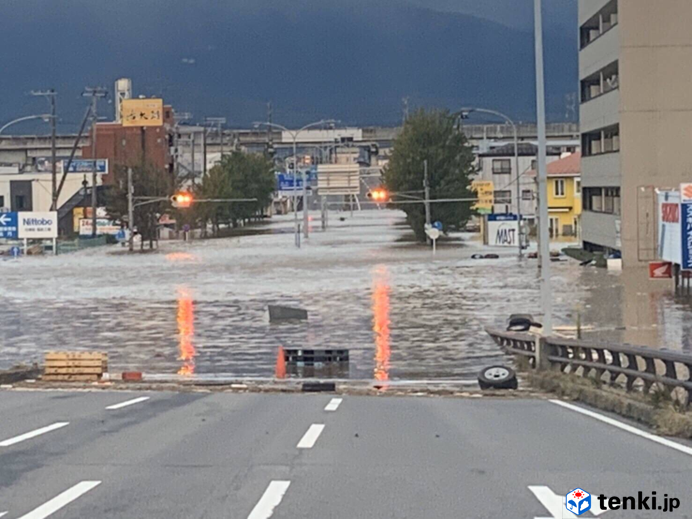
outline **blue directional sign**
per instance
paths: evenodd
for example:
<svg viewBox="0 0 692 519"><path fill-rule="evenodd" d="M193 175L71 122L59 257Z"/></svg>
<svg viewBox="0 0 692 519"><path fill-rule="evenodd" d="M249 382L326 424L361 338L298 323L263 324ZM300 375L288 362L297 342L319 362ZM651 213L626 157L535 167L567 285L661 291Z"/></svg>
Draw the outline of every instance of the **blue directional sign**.
<svg viewBox="0 0 692 519"><path fill-rule="evenodd" d="M292 191L296 189L302 190L303 186L302 173L299 173L297 178L291 173L279 173L277 176L278 191ZM308 171L306 174L308 189L314 184L316 183L317 175L315 171Z"/></svg>
<svg viewBox="0 0 692 519"><path fill-rule="evenodd" d="M684 270L692 270L692 184L681 184L680 224L681 232L681 268Z"/></svg>
<svg viewBox="0 0 692 519"><path fill-rule="evenodd" d="M6 213L0 213L0 238L17 239L18 237L18 212L8 212Z"/></svg>
<svg viewBox="0 0 692 519"><path fill-rule="evenodd" d="M443 230L443 226L442 222L438 221L437 221L432 224L432 227L437 229L441 231Z"/></svg>
<svg viewBox="0 0 692 519"><path fill-rule="evenodd" d="M69 168L68 173L88 173L93 172L94 166L94 160L84 159L73 159ZM108 174L108 159L97 159L95 162L97 174ZM68 165L68 160L63 160L63 172Z"/></svg>

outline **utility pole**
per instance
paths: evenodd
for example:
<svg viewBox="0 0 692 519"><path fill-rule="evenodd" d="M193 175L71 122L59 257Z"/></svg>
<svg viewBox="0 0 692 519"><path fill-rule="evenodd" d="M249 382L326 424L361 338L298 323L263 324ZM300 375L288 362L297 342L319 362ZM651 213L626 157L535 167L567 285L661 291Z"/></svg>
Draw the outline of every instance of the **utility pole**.
<svg viewBox="0 0 692 519"><path fill-rule="evenodd" d="M223 143L224 138L222 130L222 125L226 123L226 117L208 117L204 119L208 123L215 124L217 129L217 135L219 136L220 148L220 158L223 159L224 149L224 141Z"/></svg>
<svg viewBox="0 0 692 519"><path fill-rule="evenodd" d="M91 198L92 212L92 238L96 238L97 234L97 206L98 202L97 195L97 123L98 119L97 112L97 102L99 98L105 98L107 95L107 90L102 87L87 87L82 95L86 97L91 97L92 103L91 111L92 125L92 140L91 144L92 154L92 194Z"/></svg>
<svg viewBox="0 0 692 519"><path fill-rule="evenodd" d="M57 92L53 89L45 91L32 91L31 96L42 96L47 98L51 107L50 115L51 131L51 170L52 174L51 181L52 186L51 193L51 211L57 211L57 164L56 141L56 126L57 122L56 109L56 100Z"/></svg>
<svg viewBox="0 0 692 519"><path fill-rule="evenodd" d="M426 222L426 231L431 224L430 198L429 182L428 173L428 162L427 158L424 162L424 178L423 182L424 192L425 218ZM427 238L428 243L431 241Z"/></svg>
<svg viewBox="0 0 692 519"><path fill-rule="evenodd" d="M202 172L203 170L203 175L206 176L207 172L207 128L203 127L203 138L202 142L203 166Z"/></svg>
<svg viewBox="0 0 692 519"><path fill-rule="evenodd" d="M409 117L409 106L410 98L405 96L402 100L402 107L403 111L402 118L402 124L405 124Z"/></svg>
<svg viewBox="0 0 692 519"><path fill-rule="evenodd" d="M134 228L134 212L133 197L134 193L133 176L133 171L131 167L127 170L128 188L128 227L129 231L128 240L128 246L129 252L133 252L134 248L134 240L133 236Z"/></svg>
<svg viewBox="0 0 692 519"><path fill-rule="evenodd" d="M550 283L550 259L548 198L547 193L546 134L545 101L544 64L542 30L542 0L534 0L535 36L535 60L536 82L537 112L538 144L538 155L537 159L538 177L540 254L541 278L540 284L541 290L541 304L543 312L543 334L547 336L552 333L552 297ZM536 358L536 364L538 367L540 359Z"/></svg>

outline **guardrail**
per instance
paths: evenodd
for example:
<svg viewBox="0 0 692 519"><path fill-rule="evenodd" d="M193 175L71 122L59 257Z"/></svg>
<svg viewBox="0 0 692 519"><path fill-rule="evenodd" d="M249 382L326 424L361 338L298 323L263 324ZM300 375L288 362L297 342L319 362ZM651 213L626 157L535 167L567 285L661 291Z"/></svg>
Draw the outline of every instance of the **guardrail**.
<svg viewBox="0 0 692 519"><path fill-rule="evenodd" d="M533 359L534 367L536 362L536 348L541 347L541 362L563 372L577 373L580 368L583 377L588 377L595 373L597 379L602 380L603 375L607 373L609 384L616 384L620 377L625 377L625 390L632 391L636 386L640 387L647 394L655 383L670 395L677 389L681 390L687 398L682 398L683 403L690 407L692 396L692 355L676 352L629 345L611 344L600 344L552 336L542 337L528 333L503 331L495 329L485 329L497 345L510 353Z"/></svg>

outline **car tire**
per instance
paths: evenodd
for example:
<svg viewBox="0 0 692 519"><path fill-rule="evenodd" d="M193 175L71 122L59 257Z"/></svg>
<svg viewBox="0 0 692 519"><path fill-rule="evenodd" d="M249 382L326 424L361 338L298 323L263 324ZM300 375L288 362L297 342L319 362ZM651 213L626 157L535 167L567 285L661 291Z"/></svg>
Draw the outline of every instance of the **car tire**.
<svg viewBox="0 0 692 519"><path fill-rule="evenodd" d="M491 389L518 389L518 383L516 375L513 369L507 366L499 365L492 365L481 370L478 375L478 380L479 386L482 390Z"/></svg>

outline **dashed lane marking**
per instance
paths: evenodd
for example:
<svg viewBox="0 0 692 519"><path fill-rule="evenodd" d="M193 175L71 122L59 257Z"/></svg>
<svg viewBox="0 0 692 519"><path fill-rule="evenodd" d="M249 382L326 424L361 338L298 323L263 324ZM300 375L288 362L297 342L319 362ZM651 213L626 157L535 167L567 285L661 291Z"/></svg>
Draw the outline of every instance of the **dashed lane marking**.
<svg viewBox="0 0 692 519"><path fill-rule="evenodd" d="M69 422L58 422L51 425L31 431L21 435L0 442L0 447L8 447L24 441L47 433L61 428L69 425Z"/></svg>
<svg viewBox="0 0 692 519"><path fill-rule="evenodd" d="M45 519L99 485L102 481L82 481L34 510L23 516L19 519Z"/></svg>
<svg viewBox="0 0 692 519"><path fill-rule="evenodd" d="M290 485L290 481L274 480L276 481L271 481L264 493L248 517L248 519L267 519L272 516L276 507L280 504Z"/></svg>
<svg viewBox="0 0 692 519"><path fill-rule="evenodd" d="M330 400L330 401L324 409L325 411L332 412L336 411L344 399L340 398L334 398Z"/></svg>
<svg viewBox="0 0 692 519"><path fill-rule="evenodd" d="M313 447L324 429L325 428L325 424L312 424L308 430L298 444L296 448L303 449L309 449Z"/></svg>
<svg viewBox="0 0 692 519"><path fill-rule="evenodd" d="M123 402L106 407L107 410L115 410L119 409L140 403L146 401L150 399L150 397L141 397Z"/></svg>

